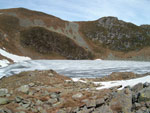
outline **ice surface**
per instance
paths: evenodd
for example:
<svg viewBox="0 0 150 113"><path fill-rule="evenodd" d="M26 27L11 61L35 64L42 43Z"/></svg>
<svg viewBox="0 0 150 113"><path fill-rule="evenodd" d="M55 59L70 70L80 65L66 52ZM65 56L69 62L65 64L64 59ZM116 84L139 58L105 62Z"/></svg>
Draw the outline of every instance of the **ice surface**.
<svg viewBox="0 0 150 113"><path fill-rule="evenodd" d="M33 70L45 70L52 69L61 74L74 78L80 78L91 77L89 78L95 77L99 77L103 76L108 75L113 72L133 72L141 74L145 73L150 72L150 62L144 62L126 61L114 61L96 60L30 60L28 61L18 62L14 64L10 65L6 67L0 68L0 77L7 76L19 73L19 72Z"/></svg>

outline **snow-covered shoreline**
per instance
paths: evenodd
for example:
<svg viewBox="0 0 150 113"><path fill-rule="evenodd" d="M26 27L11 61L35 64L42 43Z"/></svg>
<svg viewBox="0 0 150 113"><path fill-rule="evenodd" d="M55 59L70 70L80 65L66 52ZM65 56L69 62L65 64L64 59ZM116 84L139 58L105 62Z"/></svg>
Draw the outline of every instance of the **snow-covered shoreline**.
<svg viewBox="0 0 150 113"><path fill-rule="evenodd" d="M95 89L99 90L104 89L108 89L113 87L122 86L122 87L118 89L120 90L128 86L132 87L139 83L143 83L143 84L147 82L148 83L150 83L150 75L149 75L142 77L133 79L125 80L110 81L102 82L92 82L97 85L102 85L99 87ZM72 78L72 81L76 82L80 82L87 83L87 81L83 80L82 80L79 78Z"/></svg>

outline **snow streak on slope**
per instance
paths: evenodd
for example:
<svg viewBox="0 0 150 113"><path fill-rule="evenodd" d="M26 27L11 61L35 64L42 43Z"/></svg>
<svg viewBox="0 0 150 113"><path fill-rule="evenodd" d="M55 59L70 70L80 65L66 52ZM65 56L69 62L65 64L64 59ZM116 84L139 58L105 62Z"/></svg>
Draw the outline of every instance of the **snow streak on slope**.
<svg viewBox="0 0 150 113"><path fill-rule="evenodd" d="M19 62L29 60L31 60L31 58L22 56L15 55L8 52L2 49L0 49L0 54L5 57L12 60L14 62ZM8 66L8 65L10 62L8 60L4 59L2 60L0 60L0 66L3 67Z"/></svg>
<svg viewBox="0 0 150 113"><path fill-rule="evenodd" d="M22 56L20 56L9 53L2 49L0 49L0 53L1 55L6 57L14 61L15 62L19 62L27 60L31 60L31 58Z"/></svg>

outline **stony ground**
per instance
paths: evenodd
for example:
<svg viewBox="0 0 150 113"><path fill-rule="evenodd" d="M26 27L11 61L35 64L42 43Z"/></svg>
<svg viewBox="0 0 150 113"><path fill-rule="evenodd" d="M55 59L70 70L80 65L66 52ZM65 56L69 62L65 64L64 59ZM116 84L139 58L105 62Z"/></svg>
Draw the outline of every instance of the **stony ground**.
<svg viewBox="0 0 150 113"><path fill-rule="evenodd" d="M127 87L122 90L117 89L122 86L115 87L110 89L96 90L97 87L100 87L100 85L96 85L90 81L85 83L80 81L74 82L69 78L58 74L52 70L46 71L39 71L23 72L17 75L12 76L8 77L3 77L0 81L0 113L150 113L150 84L148 83L142 84L140 83L133 87Z"/></svg>

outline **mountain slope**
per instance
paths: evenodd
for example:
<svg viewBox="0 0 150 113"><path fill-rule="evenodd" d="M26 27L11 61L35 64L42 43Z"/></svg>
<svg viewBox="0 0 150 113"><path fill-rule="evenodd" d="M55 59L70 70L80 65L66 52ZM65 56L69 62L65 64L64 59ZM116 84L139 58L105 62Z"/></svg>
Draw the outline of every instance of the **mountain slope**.
<svg viewBox="0 0 150 113"><path fill-rule="evenodd" d="M113 59L146 60L150 60L150 29L149 25L145 25L137 26L133 24L122 21L115 17L104 17L99 19L95 21L81 22L71 22L65 21L59 18L40 12L30 10L23 8L16 8L12 9L8 9L0 10L0 48L5 48L9 52L19 55L27 56L33 59L91 59L95 58L108 59Z"/></svg>
<svg viewBox="0 0 150 113"><path fill-rule="evenodd" d="M28 56L34 59L67 59L91 59L94 57L93 56L88 46L78 32L78 25L74 23L68 22L47 14L40 12L32 11L27 9L21 8L12 9L0 10L0 32L1 44L1 48L4 47L9 51L16 54L21 55ZM27 42L31 42L29 41L36 41L31 43L30 44L35 47L31 48L27 47ZM24 35L24 43L24 47L20 40ZM29 40L32 38L34 40Z"/></svg>

